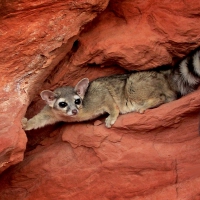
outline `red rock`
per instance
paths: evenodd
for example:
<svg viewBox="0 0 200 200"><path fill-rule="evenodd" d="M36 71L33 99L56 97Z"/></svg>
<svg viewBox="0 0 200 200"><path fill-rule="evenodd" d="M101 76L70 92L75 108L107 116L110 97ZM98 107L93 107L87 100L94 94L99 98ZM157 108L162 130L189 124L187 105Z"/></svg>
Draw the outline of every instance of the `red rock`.
<svg viewBox="0 0 200 200"><path fill-rule="evenodd" d="M25 114L27 106L32 100L33 96L38 93L45 81L47 82L53 70L56 70L55 66L63 60L67 60L67 54L70 52L74 42L76 41L82 27L87 23L97 16L98 12L104 10L108 3L106 0L99 1L91 0L86 2L84 1L59 1L53 2L44 0L31 2L27 1L15 1L1 3L0 14L1 19L0 30L1 37L0 46L1 53L0 58L1 61L0 65L1 81L0 85L1 89L1 102L0 109L1 115L0 132L1 130L0 139L1 146L0 157L0 172L10 166L22 160L26 146L27 139L25 134L21 127L21 119Z"/></svg>
<svg viewBox="0 0 200 200"><path fill-rule="evenodd" d="M47 138L42 142L43 146L39 146L34 150L27 153L24 161L11 170L3 174L0 181L2 187L0 194L5 199L19 198L32 199L97 199L169 199L189 199L198 198L200 178L200 162L199 115L197 111L200 107L198 98L200 90L181 99L148 111L144 114L133 114L121 115L112 129L106 129L103 124L99 126L93 126L92 123L65 124L57 129L51 138ZM175 115L168 115L172 113Z"/></svg>
<svg viewBox="0 0 200 200"><path fill-rule="evenodd" d="M200 113L200 90L175 101L147 111L143 114L130 113L119 117L113 128L105 129L103 117L93 121L71 124L61 123L38 130L27 132L27 137L21 127L20 122L28 106L27 117L32 116L38 112L44 104L39 97L39 92L43 89L52 89L65 84L75 85L80 78L87 77L91 80L97 77L124 72L128 70L149 69L165 64L171 64L185 55L200 44L199 34L200 30L200 1L163 1L159 0L137 1L126 1L111 0L106 8L108 1L45 1L15 1L1 3L0 46L1 51L0 58L1 86L0 119L0 172L6 169L0 176L0 199L6 200L19 199L51 199L96 200L117 199L148 200L152 199L173 200L200 200L200 139L199 135ZM24 155L28 138L27 150ZM7 168L17 163L18 164L8 169Z"/></svg>
<svg viewBox="0 0 200 200"><path fill-rule="evenodd" d="M175 2L172 0L165 2L161 0L135 1L127 1L111 0L109 8L93 22L93 27L89 26L88 30L83 33L80 39L82 45L76 53L73 59L74 66L81 65L84 63L88 63L100 65L105 65L114 62L129 70L136 69L141 69L154 68L159 65L167 64L171 63L174 56L183 56L188 49L193 49L196 44L200 42L199 35L200 27L196 25L199 24L199 18L191 17L199 13L200 2L194 1L181 1Z"/></svg>

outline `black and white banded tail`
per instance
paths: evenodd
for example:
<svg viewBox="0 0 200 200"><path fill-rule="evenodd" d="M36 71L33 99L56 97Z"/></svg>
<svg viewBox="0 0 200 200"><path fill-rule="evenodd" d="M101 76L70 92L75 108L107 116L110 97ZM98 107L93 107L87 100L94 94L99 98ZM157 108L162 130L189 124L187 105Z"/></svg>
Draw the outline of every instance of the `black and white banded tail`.
<svg viewBox="0 0 200 200"><path fill-rule="evenodd" d="M172 77L172 83L171 83L178 94L181 96L185 95L195 90L198 86L200 82L200 48L197 49L193 51L178 64L178 66L175 66L173 70L171 75Z"/></svg>

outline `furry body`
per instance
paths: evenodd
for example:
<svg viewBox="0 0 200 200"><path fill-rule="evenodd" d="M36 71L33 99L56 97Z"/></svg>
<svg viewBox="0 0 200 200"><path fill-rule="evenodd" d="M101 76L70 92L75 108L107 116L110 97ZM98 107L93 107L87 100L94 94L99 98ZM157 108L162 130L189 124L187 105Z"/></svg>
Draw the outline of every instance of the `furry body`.
<svg viewBox="0 0 200 200"><path fill-rule="evenodd" d="M157 107L162 104L172 101L195 90L198 86L200 82L200 49L193 51L176 66L172 69L164 70L153 70L136 72L129 74L117 75L99 78L91 82L86 78L79 81L75 88L69 86L58 88L53 92L46 90L41 93L41 97L48 103L41 111L41 112L29 120L24 118L22 123L25 130L37 129L46 125L55 123L59 121L72 122L84 121L93 119L105 113L109 114L105 121L106 127L110 128L115 122L119 114L124 114L130 112L136 112L143 113L147 109Z"/></svg>

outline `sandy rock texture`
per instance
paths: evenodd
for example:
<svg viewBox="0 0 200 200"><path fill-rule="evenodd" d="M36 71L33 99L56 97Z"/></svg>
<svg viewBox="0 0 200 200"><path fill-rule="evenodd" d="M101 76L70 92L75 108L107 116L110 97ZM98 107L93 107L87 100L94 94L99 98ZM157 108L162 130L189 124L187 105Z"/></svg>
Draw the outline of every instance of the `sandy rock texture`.
<svg viewBox="0 0 200 200"><path fill-rule="evenodd" d="M0 163L0 199L5 200L65 199L82 200L172 200L200 200L200 89L178 100L147 111L143 114L132 113L120 116L112 129L106 129L104 125L104 117L89 122L68 124L61 123L25 133L21 126L21 118L25 115L30 118L44 106L44 102L39 98L39 92L44 89L52 89L64 85L75 85L82 77L87 77L91 80L101 76L123 73L133 70L144 70L168 64L172 65L193 49L200 45L200 1L181 0L177 1L147 0L143 1L135 0L89 0L67 1L38 0L34 1L20 0L6 1L0 0L0 70L1 74L0 89Z"/></svg>
<svg viewBox="0 0 200 200"><path fill-rule="evenodd" d="M0 49L0 58L1 86L1 101L0 110L1 114L0 119L0 143L2 143L0 151L0 171L22 160L26 146L27 138L24 132L21 128L21 117L25 114L28 104L32 102L33 97L40 91L45 81L48 82L48 78L63 59L67 60L75 41L85 25L96 17L98 13L105 9L107 5L108 1L97 1L93 0L85 1L51 1L45 0L39 1L21 1L15 0L10 3L2 0L0 4L1 17L0 32L1 36Z"/></svg>

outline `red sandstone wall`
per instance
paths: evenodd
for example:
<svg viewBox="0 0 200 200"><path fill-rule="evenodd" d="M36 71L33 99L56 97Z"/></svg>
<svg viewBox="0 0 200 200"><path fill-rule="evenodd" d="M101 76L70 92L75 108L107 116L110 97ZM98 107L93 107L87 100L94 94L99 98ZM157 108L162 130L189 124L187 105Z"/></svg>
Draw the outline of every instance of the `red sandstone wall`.
<svg viewBox="0 0 200 200"><path fill-rule="evenodd" d="M132 113L120 116L112 129L106 129L102 123L103 119L95 123L91 122L71 124L61 123L38 130L25 133L21 127L20 121L28 107L27 116L32 116L44 105L37 94L43 89L53 89L61 85L69 84L74 85L80 78L87 77L91 79L101 76L119 73L123 73L127 70L137 70L153 68L165 64L172 64L200 44L200 2L196 0L164 1L159 0L131 1L106 0L52 1L48 0L24 1L14 0L10 2L1 0L0 5L0 70L1 74L0 91L0 169L2 173L0 177L0 199L5 200L19 199L33 200L37 199L110 200L116 199L151 200L200 200L200 144L199 131L200 111L199 90L181 99L148 111L144 115Z"/></svg>

